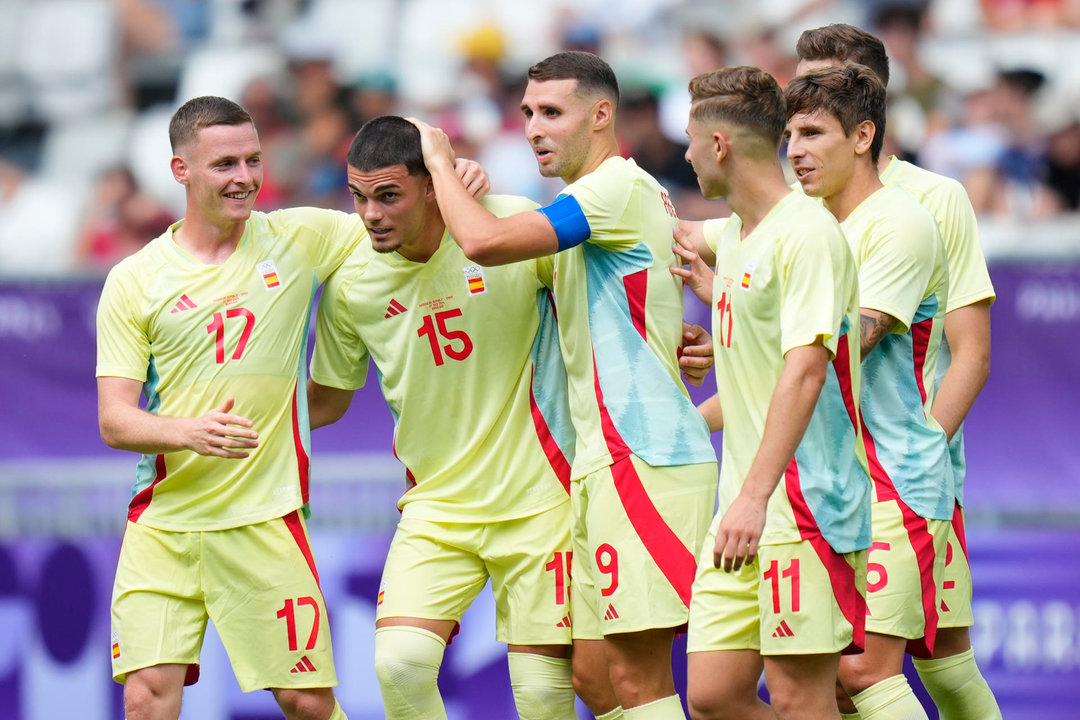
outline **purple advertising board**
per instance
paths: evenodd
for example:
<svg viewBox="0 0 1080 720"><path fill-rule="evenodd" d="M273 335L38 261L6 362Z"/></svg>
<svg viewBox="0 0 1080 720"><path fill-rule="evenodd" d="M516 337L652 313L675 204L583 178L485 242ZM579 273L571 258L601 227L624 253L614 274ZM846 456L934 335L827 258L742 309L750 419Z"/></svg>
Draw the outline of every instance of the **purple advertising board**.
<svg viewBox="0 0 1080 720"><path fill-rule="evenodd" d="M991 267L999 297L993 308L992 376L967 422L969 543L976 586L976 626L973 635L979 660L1008 717L1015 720L1073 718L1080 703L1080 563L1074 550L1080 543L1080 443L1076 443L1074 411L1080 391L1080 266L1013 264ZM111 718L121 716L119 687L109 680L108 599L119 540L115 532L55 536L46 532L22 535L0 524L0 614L9 630L0 642L0 720L34 720L47 717ZM94 316L101 280L0 284L0 487L30 462L128 459L129 455L105 448L97 432L94 375ZM371 664L373 604L389 532L362 532L353 528L317 529L312 533L334 626L343 704L353 719L382 717ZM487 592L466 617L461 634L450 647L441 684L453 718L512 717L504 648L492 640L493 612ZM267 693L241 694L211 630L203 660L203 679L187 694L184 717L244 720L279 717ZM344 421L313 435L315 465L323 454L364 451L386 453L393 433L390 414L374 384L359 393ZM17 494L0 492L0 521L29 511ZM693 300L687 303L688 318L707 326L709 309ZM32 497L43 508L63 500L49 489ZM709 392L710 379L690 392L699 401ZM131 482L127 475L115 478L118 487ZM115 510L122 524L122 497Z"/></svg>
<svg viewBox="0 0 1080 720"><path fill-rule="evenodd" d="M95 720L122 717L120 686L110 680L109 595L119 542L117 536L72 539L28 538L0 542L0 616L6 630L0 643L0 720L41 720L65 717ZM1080 574L1062 570L1074 566L1075 530L998 529L971 531L969 546L976 585L974 645L980 665L1009 720L1063 720L1075 718L1080 701ZM368 720L383 716L373 669L373 624L381 567L389 541L387 534L312 532L312 539L329 610L340 684L338 697L352 720ZM460 720L514 717L503 645L494 641L494 607L486 589L463 619L461 632L449 647L439 680L451 719ZM186 690L183 719L269 720L280 716L268 692L241 693L211 626L202 654L200 682ZM684 680L680 642L674 657L681 688Z"/></svg>

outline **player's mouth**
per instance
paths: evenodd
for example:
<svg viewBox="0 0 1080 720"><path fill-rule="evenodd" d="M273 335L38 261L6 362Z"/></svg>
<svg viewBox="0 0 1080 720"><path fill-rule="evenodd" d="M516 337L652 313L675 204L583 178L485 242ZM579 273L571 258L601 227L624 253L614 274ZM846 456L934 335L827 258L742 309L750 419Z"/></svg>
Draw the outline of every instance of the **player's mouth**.
<svg viewBox="0 0 1080 720"><path fill-rule="evenodd" d="M225 197L234 200L245 201L254 191L248 190L249 191L237 192L225 193Z"/></svg>
<svg viewBox="0 0 1080 720"><path fill-rule="evenodd" d="M534 152L539 162L543 162L553 156L553 151L549 149L538 146L534 146Z"/></svg>
<svg viewBox="0 0 1080 720"><path fill-rule="evenodd" d="M793 167L796 178L799 182L805 184L810 178L813 172L813 168L802 166Z"/></svg>
<svg viewBox="0 0 1080 720"><path fill-rule="evenodd" d="M391 228L378 226L374 227L369 226L367 229L369 234L373 239L384 240L388 238L394 230Z"/></svg>

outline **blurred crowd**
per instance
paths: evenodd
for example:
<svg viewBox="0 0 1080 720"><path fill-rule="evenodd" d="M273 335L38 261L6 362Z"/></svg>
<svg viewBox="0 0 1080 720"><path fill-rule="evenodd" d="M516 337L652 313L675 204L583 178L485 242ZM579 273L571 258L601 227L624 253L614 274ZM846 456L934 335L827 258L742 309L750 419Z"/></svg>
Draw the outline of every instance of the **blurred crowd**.
<svg viewBox="0 0 1080 720"><path fill-rule="evenodd" d="M543 202L553 198L562 183L540 177L523 133L519 106L527 66L561 48L599 52L615 67L623 89L616 125L624 151L668 186L681 216L693 219L727 214L722 204L701 199L692 170L684 160L688 80L699 72L730 64L757 64L785 83L795 70L794 43L802 29L843 21L869 29L883 39L893 64L886 150L964 182L981 218L1009 218L1025 223L1076 216L1080 204L1080 0L586 0L534 0L524 3L489 0L3 0L0 4L0 276L44 276L102 272L161 232L183 208L183 193L171 178L166 126L173 108L195 94L221 94L240 101L255 117L268 168L257 209L311 205L351 210L344 174L344 155L354 132L369 118L388 113L419 116L448 130L458 155L476 158L487 168L495 192L522 194Z"/></svg>

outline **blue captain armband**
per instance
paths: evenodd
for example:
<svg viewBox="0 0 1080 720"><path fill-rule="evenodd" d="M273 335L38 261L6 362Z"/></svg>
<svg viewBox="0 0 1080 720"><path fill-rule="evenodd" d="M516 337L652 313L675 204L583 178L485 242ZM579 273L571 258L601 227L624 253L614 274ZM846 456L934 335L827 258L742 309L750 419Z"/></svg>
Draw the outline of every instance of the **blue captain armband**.
<svg viewBox="0 0 1080 720"><path fill-rule="evenodd" d="M572 195L565 194L559 196L550 204L537 210L550 221L557 235L559 251L574 247L586 241L591 235L591 230L587 219L578 202Z"/></svg>

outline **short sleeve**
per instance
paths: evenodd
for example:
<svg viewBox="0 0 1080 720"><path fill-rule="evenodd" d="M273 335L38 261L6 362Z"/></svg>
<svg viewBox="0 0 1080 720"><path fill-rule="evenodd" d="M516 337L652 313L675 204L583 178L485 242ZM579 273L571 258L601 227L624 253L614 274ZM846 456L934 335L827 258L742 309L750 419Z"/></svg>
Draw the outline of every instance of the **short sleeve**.
<svg viewBox="0 0 1080 720"><path fill-rule="evenodd" d="M275 211L268 216L272 223L280 223L289 226L292 235L302 241L320 283L343 262L368 233L358 214L320 208L300 207Z"/></svg>
<svg viewBox="0 0 1080 720"><path fill-rule="evenodd" d="M732 220L732 216L723 218L718 218L705 220L702 225L702 230L704 238L706 244L715 256L719 241L725 229Z"/></svg>
<svg viewBox="0 0 1080 720"><path fill-rule="evenodd" d="M147 323L140 313L139 288L134 278L123 263L113 268L106 280L97 310L97 360L96 377L123 377L143 382L147 380L151 347Z"/></svg>
<svg viewBox="0 0 1080 720"><path fill-rule="evenodd" d="M328 280L318 306L316 325L316 339L311 364L311 376L314 381L324 386L347 390L353 390L363 387L366 381L370 356L365 343L356 330L354 315L351 311L348 295L355 273L344 272L332 274Z"/></svg>
<svg viewBox="0 0 1080 720"><path fill-rule="evenodd" d="M941 231L949 266L949 293L947 307L949 311L988 299L992 302L996 296L987 268L984 254L980 243L976 216L964 188L958 183L953 182L942 188L946 193L943 206L944 217L939 218L939 227Z"/></svg>
<svg viewBox="0 0 1080 720"><path fill-rule="evenodd" d="M923 212L907 215L891 214L876 221L868 230L868 235L860 244L860 258L858 276L861 307L883 312L897 319L902 325L900 332L906 332L926 293L933 274L940 240L936 225L928 214Z"/></svg>
<svg viewBox="0 0 1080 720"><path fill-rule="evenodd" d="M836 257L837 249L847 251L842 237L824 238L819 236L825 229L818 229L787 237L777 247L777 266L779 270L780 298L781 353L785 354L793 348L811 345L820 336L831 355L835 356L839 335L838 331L845 315L845 286L852 279L844 276L843 268Z"/></svg>

